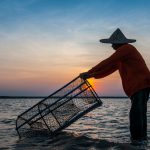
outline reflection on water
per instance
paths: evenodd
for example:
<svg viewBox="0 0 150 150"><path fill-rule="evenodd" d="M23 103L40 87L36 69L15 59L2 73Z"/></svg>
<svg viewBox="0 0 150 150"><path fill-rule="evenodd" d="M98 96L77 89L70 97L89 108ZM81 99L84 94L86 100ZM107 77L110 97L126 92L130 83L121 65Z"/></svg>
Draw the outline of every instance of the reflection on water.
<svg viewBox="0 0 150 150"><path fill-rule="evenodd" d="M79 150L85 150L106 149L110 150L115 149L136 149L130 145L130 139L129 126L128 115L130 107L130 99L103 99L103 106L100 107L89 113L85 116L80 119L55 137L52 138L47 135L32 137L19 140L17 134L15 130L15 120L18 114L19 114L31 106L39 101L41 99L0 99L0 149L28 150L32 149L33 150ZM150 136L150 102L149 100L148 107L148 136ZM150 143L148 147L150 150Z"/></svg>

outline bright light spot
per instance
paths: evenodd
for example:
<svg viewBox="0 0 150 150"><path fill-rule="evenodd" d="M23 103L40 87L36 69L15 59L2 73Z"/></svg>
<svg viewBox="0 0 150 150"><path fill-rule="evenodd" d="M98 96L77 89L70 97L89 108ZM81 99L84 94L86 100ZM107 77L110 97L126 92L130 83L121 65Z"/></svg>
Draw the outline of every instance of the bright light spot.
<svg viewBox="0 0 150 150"><path fill-rule="evenodd" d="M88 78L88 81L93 88L95 89L96 85L95 87L95 83L94 79L90 78L89 80Z"/></svg>

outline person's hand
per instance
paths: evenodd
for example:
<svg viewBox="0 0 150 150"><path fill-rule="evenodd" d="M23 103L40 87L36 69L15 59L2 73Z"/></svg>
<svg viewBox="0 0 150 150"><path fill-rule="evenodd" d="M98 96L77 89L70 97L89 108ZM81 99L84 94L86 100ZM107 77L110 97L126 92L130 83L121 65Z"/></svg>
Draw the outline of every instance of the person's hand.
<svg viewBox="0 0 150 150"><path fill-rule="evenodd" d="M89 72L84 72L80 74L80 77L85 80L86 79L90 78L89 74L87 73Z"/></svg>

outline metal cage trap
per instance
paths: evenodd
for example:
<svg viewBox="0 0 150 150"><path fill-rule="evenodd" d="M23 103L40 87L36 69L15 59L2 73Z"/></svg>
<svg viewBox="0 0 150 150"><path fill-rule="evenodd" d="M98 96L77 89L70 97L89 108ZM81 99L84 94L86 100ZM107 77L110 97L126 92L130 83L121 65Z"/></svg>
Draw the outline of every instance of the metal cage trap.
<svg viewBox="0 0 150 150"><path fill-rule="evenodd" d="M49 96L36 104L18 116L16 122L16 129L19 136L20 137L25 137L30 136L37 133L45 132L51 135L54 135L63 129L67 127L84 115L89 112L98 107L102 105L102 101L99 98L95 91L87 80L83 80L78 76L70 82Z"/></svg>

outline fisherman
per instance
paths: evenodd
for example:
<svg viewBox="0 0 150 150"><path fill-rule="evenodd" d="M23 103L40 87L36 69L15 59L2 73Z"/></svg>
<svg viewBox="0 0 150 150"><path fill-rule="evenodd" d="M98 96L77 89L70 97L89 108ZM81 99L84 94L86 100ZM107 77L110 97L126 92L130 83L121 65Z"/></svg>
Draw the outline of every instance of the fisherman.
<svg viewBox="0 0 150 150"><path fill-rule="evenodd" d="M137 41L133 39L127 39L120 29L119 28L107 39L101 39L100 42L104 43L108 43L112 44L112 47L115 51L110 57L104 60L88 71L80 74L81 78L86 79L94 77L96 79L102 78L107 76L114 72L114 71L119 70L119 71L122 81L123 88L126 94L131 100L131 107L129 117L130 123L130 127L131 141L133 145L138 145L143 144L147 142L147 102L149 98L150 88L150 72L144 60L141 55L138 51L133 45L127 43L132 43Z"/></svg>

